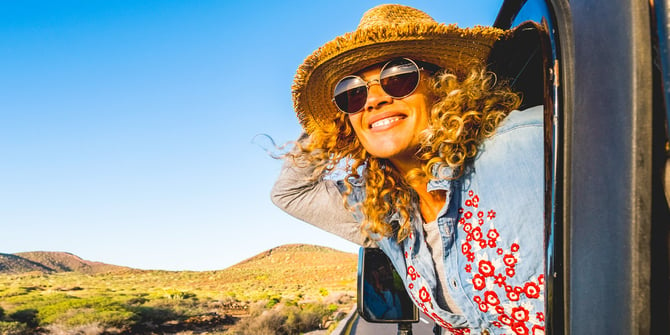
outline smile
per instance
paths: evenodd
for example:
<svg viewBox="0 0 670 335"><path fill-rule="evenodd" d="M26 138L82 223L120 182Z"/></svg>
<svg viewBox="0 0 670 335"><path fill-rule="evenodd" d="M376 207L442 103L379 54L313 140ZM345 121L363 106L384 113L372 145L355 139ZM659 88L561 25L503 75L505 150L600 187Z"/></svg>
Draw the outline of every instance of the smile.
<svg viewBox="0 0 670 335"><path fill-rule="evenodd" d="M405 118L400 116L399 116L395 116L393 117L385 118L374 122L370 124L369 128L372 129L384 127L388 126Z"/></svg>

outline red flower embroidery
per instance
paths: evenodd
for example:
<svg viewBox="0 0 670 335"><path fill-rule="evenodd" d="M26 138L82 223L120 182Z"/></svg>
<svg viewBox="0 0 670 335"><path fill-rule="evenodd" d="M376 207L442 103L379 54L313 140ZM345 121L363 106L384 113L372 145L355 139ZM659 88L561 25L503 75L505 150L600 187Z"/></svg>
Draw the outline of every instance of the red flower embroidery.
<svg viewBox="0 0 670 335"><path fill-rule="evenodd" d="M470 207L474 207L477 208L478 206L479 201L479 197L476 195L471 199L469 199L465 201L465 205Z"/></svg>
<svg viewBox="0 0 670 335"><path fill-rule="evenodd" d="M483 236L482 232L480 227L475 227L472 232L473 238L474 240L479 241Z"/></svg>
<svg viewBox="0 0 670 335"><path fill-rule="evenodd" d="M509 291L511 292L507 292L507 296L509 300L514 301L518 301L519 299L519 294L513 291Z"/></svg>
<svg viewBox="0 0 670 335"><path fill-rule="evenodd" d="M506 325L510 325L512 324L512 320L508 316L503 314L498 317L498 319L502 324Z"/></svg>
<svg viewBox="0 0 670 335"><path fill-rule="evenodd" d="M506 273L508 277L514 277L515 273L515 269L510 267L506 269Z"/></svg>
<svg viewBox="0 0 670 335"><path fill-rule="evenodd" d="M480 246L482 249L487 247L487 241L485 240L480 240L479 242Z"/></svg>
<svg viewBox="0 0 670 335"><path fill-rule="evenodd" d="M407 272L410 277L412 280L416 280L418 278L418 274L413 266L408 266L407 268Z"/></svg>
<svg viewBox="0 0 670 335"><path fill-rule="evenodd" d="M540 322L544 322L544 314L545 313L540 312L536 313L537 320L538 319Z"/></svg>
<svg viewBox="0 0 670 335"><path fill-rule="evenodd" d="M504 307L503 307L499 305L495 307L496 312L499 314L503 314L504 312Z"/></svg>
<svg viewBox="0 0 670 335"><path fill-rule="evenodd" d="M471 247L470 243L465 242L467 243L463 243L461 248L464 255L471 251Z"/></svg>
<svg viewBox="0 0 670 335"><path fill-rule="evenodd" d="M540 286L532 282L527 282L524 287L524 291L527 297L533 299L539 298L540 294Z"/></svg>
<svg viewBox="0 0 670 335"><path fill-rule="evenodd" d="M465 271L468 273L471 273L472 269L471 264L467 264L465 267Z"/></svg>
<svg viewBox="0 0 670 335"><path fill-rule="evenodd" d="M467 259L469 262L473 262L475 259L474 253L472 252L470 252L469 254L468 252Z"/></svg>
<svg viewBox="0 0 670 335"><path fill-rule="evenodd" d="M485 283L486 285L485 279L482 275L478 274L475 274L472 281L473 285L476 290L481 290L485 288Z"/></svg>
<svg viewBox="0 0 670 335"><path fill-rule="evenodd" d="M480 303L482 303L482 300L480 296L475 296L473 299L475 302L479 304Z"/></svg>
<svg viewBox="0 0 670 335"><path fill-rule="evenodd" d="M517 321L524 322L529 320L529 311L524 308L519 306L512 309L512 311L511 316Z"/></svg>
<svg viewBox="0 0 670 335"><path fill-rule="evenodd" d="M488 305L485 303L481 303L477 306L479 306L480 311L485 312L489 311L488 310Z"/></svg>
<svg viewBox="0 0 670 335"><path fill-rule="evenodd" d="M516 252L518 252L520 248L520 247L517 243L513 243L511 246L511 251Z"/></svg>
<svg viewBox="0 0 670 335"><path fill-rule="evenodd" d="M503 250L502 248L498 248L497 250L497 254L500 255L502 255L504 251Z"/></svg>
<svg viewBox="0 0 670 335"><path fill-rule="evenodd" d="M496 215L496 212L492 210L491 209L488 213L487 218L490 219L494 219Z"/></svg>
<svg viewBox="0 0 670 335"><path fill-rule="evenodd" d="M481 260L479 263L479 272L486 277L494 276L495 268L491 262L486 260Z"/></svg>
<svg viewBox="0 0 670 335"><path fill-rule="evenodd" d="M503 274L499 274L495 276L495 278L494 283L498 285L498 287L503 287L506 283L506 278Z"/></svg>
<svg viewBox="0 0 670 335"><path fill-rule="evenodd" d="M534 325L532 329L532 334L535 335L544 335L545 333L545 329L543 326L535 325Z"/></svg>
<svg viewBox="0 0 670 335"><path fill-rule="evenodd" d="M463 229L466 233L470 233L472 230L472 225L470 223L466 223L463 228Z"/></svg>
<svg viewBox="0 0 670 335"><path fill-rule="evenodd" d="M419 292L419 297L424 303L427 302L431 301L431 299L430 295L425 287L422 287Z"/></svg>
<svg viewBox="0 0 670 335"><path fill-rule="evenodd" d="M529 334L529 330L523 322L515 322L512 326L512 330L518 335L527 335Z"/></svg>
<svg viewBox="0 0 670 335"><path fill-rule="evenodd" d="M490 239L495 240L499 238L499 234L496 229L490 229L487 234L487 237Z"/></svg>
<svg viewBox="0 0 670 335"><path fill-rule="evenodd" d="M544 274L540 274L538 278L538 283L541 285L545 284L544 283Z"/></svg>
<svg viewBox="0 0 670 335"><path fill-rule="evenodd" d="M484 295L485 300L487 304L494 306L501 304L497 294L493 291L487 291Z"/></svg>
<svg viewBox="0 0 670 335"><path fill-rule="evenodd" d="M514 267L517 262L517 260L515 256L511 254L507 254L503 257L503 261L507 267Z"/></svg>
<svg viewBox="0 0 670 335"><path fill-rule="evenodd" d="M497 247L497 244L495 240L490 240L489 239L488 244L490 248L494 248Z"/></svg>

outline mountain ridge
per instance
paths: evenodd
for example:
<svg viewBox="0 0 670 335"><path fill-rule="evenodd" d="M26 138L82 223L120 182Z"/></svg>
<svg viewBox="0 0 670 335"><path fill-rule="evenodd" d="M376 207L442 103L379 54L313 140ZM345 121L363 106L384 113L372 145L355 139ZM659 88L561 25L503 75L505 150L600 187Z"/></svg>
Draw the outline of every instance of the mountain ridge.
<svg viewBox="0 0 670 335"><path fill-rule="evenodd" d="M31 251L11 254L5 253L0 253L0 274L20 274L32 272L46 274L69 272L73 272L85 274L96 274L126 271L140 272L157 270L144 270L123 266L94 261L86 260L72 253L63 251ZM266 250L226 268L214 271L224 271L252 267L257 268L267 266L282 266L291 267L297 263L303 266L327 266L337 265L344 257L348 261L355 260L357 255L323 246L307 244L285 244ZM187 271L191 273L200 271Z"/></svg>

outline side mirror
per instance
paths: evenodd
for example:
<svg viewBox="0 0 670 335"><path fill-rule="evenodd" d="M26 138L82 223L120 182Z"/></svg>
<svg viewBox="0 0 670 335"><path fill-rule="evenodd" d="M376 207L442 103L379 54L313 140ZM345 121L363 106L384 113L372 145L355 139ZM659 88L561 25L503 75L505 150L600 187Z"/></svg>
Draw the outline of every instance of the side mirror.
<svg viewBox="0 0 670 335"><path fill-rule="evenodd" d="M364 320L374 323L392 323L405 324L418 322L418 310L411 300L405 289L401 278L386 255L378 248L360 248L358 265L357 286L358 293L357 306L357 311Z"/></svg>

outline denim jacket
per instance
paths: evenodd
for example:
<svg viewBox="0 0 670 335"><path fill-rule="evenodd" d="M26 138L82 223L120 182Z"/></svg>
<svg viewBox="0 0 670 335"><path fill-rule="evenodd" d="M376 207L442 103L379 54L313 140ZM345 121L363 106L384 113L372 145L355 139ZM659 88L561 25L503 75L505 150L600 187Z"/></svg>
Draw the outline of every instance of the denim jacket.
<svg viewBox="0 0 670 335"><path fill-rule="evenodd" d="M428 190L444 190L447 198L436 220L442 239L448 293L462 313L457 314L444 310L435 302L434 293L438 284L432 257L424 239L422 218L417 214L412 220L412 234L399 244L392 236L375 242L389 257L399 274L404 274L404 283L416 305L449 333L460 334L544 334L544 201L543 114L542 105L522 111L513 111L502 121L493 136L483 141L475 158L459 179L434 179L428 183ZM360 213L344 214L340 195L338 208L324 207L329 201L332 206L342 185L325 179L313 184L297 183L297 176L308 172L289 172L286 165L273 192L273 201L280 207L297 217L362 245L370 243L361 238L357 230ZM364 188L355 186L348 200L353 203L364 197ZM388 220L398 220L398 214L391 213Z"/></svg>

